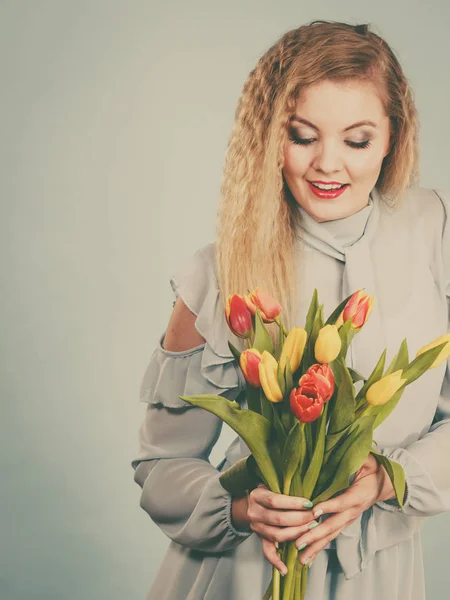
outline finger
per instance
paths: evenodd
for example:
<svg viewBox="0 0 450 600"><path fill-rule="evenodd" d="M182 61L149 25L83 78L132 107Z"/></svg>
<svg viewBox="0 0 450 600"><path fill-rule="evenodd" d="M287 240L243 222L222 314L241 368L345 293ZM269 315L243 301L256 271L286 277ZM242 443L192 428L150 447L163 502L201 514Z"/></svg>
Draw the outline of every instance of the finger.
<svg viewBox="0 0 450 600"><path fill-rule="evenodd" d="M324 514L335 513L342 512L354 506L359 506L361 498L361 489L357 486L350 486L346 491L334 498L317 504L312 510L313 518L317 518Z"/></svg>
<svg viewBox="0 0 450 600"><path fill-rule="evenodd" d="M260 538L262 544L263 554L272 565L279 570L280 574L284 576L287 572L287 568L286 566L278 555L275 543L264 538Z"/></svg>
<svg viewBox="0 0 450 600"><path fill-rule="evenodd" d="M349 524L355 520L355 511L349 510L342 513L335 514L325 520L317 526L299 537L295 542L297 549L301 550L306 547L310 548L315 544L320 544L325 540L329 541L335 537Z"/></svg>
<svg viewBox="0 0 450 600"><path fill-rule="evenodd" d="M248 510L248 517L265 524L283 528L288 527L299 527L311 523L314 519L313 515L311 510L294 511L284 510L267 509L262 507L258 510L253 511L252 506Z"/></svg>
<svg viewBox="0 0 450 600"><path fill-rule="evenodd" d="M298 510L306 510L312 508L312 502L305 498L281 494L273 492L263 486L259 486L251 492L249 496L263 506L267 508Z"/></svg>
<svg viewBox="0 0 450 600"><path fill-rule="evenodd" d="M262 523L256 523L251 526L253 531L262 537L274 542L284 542L298 539L301 535L309 531L309 525L305 525L298 527L286 527L282 528L264 524ZM314 521L314 523L318 523Z"/></svg>
<svg viewBox="0 0 450 600"><path fill-rule="evenodd" d="M341 530L337 530L328 536L308 545L299 555L299 560L301 564L310 566L312 562L320 551L324 549L331 541L341 533L342 529Z"/></svg>

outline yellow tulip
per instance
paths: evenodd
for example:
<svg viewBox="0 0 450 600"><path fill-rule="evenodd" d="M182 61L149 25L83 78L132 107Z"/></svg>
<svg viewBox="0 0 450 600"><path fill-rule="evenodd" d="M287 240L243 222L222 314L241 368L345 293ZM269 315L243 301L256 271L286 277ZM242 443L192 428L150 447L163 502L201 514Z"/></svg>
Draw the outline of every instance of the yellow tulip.
<svg viewBox="0 0 450 600"><path fill-rule="evenodd" d="M262 353L262 359L258 366L261 386L268 400L275 403L283 401L283 394L278 383L277 375L278 363L274 357L268 352L265 349Z"/></svg>
<svg viewBox="0 0 450 600"><path fill-rule="evenodd" d="M280 358L280 366L283 372L284 371L287 358L289 359L291 371L293 373L297 370L302 359L307 339L307 331L302 327L293 327L287 336L284 342Z"/></svg>
<svg viewBox="0 0 450 600"><path fill-rule="evenodd" d="M324 364L325 363L329 363L336 359L341 349L341 339L339 335L337 325L327 325L320 329L315 345L314 351L317 362Z"/></svg>
<svg viewBox="0 0 450 600"><path fill-rule="evenodd" d="M426 351L446 342L447 342L433 363L429 368L434 368L441 364L442 362L450 357L450 333L448 333L439 337L429 344L424 346L417 352L416 357L417 357Z"/></svg>
<svg viewBox="0 0 450 600"><path fill-rule="evenodd" d="M383 405L387 403L402 386L408 380L402 378L403 370L398 370L382 378L377 382L370 386L366 394L366 399L369 404L373 406Z"/></svg>

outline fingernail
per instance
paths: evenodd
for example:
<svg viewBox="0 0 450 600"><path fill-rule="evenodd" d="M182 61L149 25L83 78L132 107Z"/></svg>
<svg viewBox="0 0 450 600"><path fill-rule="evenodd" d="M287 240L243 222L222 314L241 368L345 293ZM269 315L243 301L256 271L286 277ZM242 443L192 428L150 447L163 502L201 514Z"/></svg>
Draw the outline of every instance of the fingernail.
<svg viewBox="0 0 450 600"><path fill-rule="evenodd" d="M313 507L313 503L311 501L307 500L306 500L304 501L303 502L303 506L306 508L311 508Z"/></svg>
<svg viewBox="0 0 450 600"><path fill-rule="evenodd" d="M286 569L286 572L284 572L280 569L277 569L282 577L284 577L286 575L287 571Z"/></svg>
<svg viewBox="0 0 450 600"><path fill-rule="evenodd" d="M310 558L308 557L304 559L302 564L306 566L307 565L309 564L310 560Z"/></svg>
<svg viewBox="0 0 450 600"><path fill-rule="evenodd" d="M299 551L304 549L307 545L307 543L303 542L298 548Z"/></svg>
<svg viewBox="0 0 450 600"><path fill-rule="evenodd" d="M324 509L320 508L313 512L313 516L316 518L322 515L324 511L322 510Z"/></svg>
<svg viewBox="0 0 450 600"><path fill-rule="evenodd" d="M308 529L312 529L318 526L320 524L316 521L313 521L308 525Z"/></svg>

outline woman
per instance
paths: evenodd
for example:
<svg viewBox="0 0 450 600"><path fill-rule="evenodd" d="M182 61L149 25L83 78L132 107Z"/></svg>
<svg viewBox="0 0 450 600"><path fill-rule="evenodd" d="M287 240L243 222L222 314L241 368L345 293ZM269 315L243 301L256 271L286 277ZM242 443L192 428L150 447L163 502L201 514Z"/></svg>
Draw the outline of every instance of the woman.
<svg viewBox="0 0 450 600"><path fill-rule="evenodd" d="M312 292L316 287L326 315L354 290L365 288L376 300L370 319L352 344L347 358L350 366L367 375L385 347L388 361L406 336L411 355L426 343L447 331L450 290L450 194L416 186L418 158L417 116L410 89L398 61L386 42L363 26L317 21L290 31L265 53L249 76L239 102L224 169L217 241L199 250L171 281L176 297L173 314L150 361L142 383L141 400L149 404L140 432L141 449L133 464L136 482L142 487L141 506L172 540L147 599L165 600L230 599L261 600L270 580L272 564L284 574L287 568L276 555L276 542L295 540L303 563L311 565L306 599L422 600L425 596L420 533L425 518L450 509L450 473L442 458L450 455L450 365L433 369L407 389L393 413L376 431L377 450L403 466L407 484L403 510L398 506L386 471L370 456L346 492L311 509L304 499L275 494L261 485L243 498L232 498L219 483L220 473L250 451L237 437L216 469L207 459L220 434L222 422L210 413L187 404L178 396L212 392L235 400L245 384L228 346L228 339L238 346L239 340L228 332L224 314L225 297L259 286L281 301L286 326L303 325Z"/></svg>

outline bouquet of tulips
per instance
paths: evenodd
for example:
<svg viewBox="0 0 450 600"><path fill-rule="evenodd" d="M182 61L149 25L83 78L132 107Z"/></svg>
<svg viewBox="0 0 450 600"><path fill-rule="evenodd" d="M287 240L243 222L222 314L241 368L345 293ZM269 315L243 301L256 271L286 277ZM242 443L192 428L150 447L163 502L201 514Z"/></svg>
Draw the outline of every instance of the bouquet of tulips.
<svg viewBox="0 0 450 600"><path fill-rule="evenodd" d="M293 327L288 333L280 318L281 306L268 294L256 288L246 296L234 294L227 298L225 316L229 327L234 334L247 340L247 348L241 352L229 342L229 346L240 366L246 381L245 393L248 409L241 408L242 403L214 395L180 396L186 402L204 408L222 419L245 441L251 453L223 472L220 478L221 484L234 497L240 497L263 482L272 492L308 498L314 506L348 489L352 477L362 466L370 453L386 470L393 484L398 504L402 507L406 487L404 471L399 464L388 459L373 448L373 432L393 411L405 388L429 369L446 360L450 354L450 334L444 335L421 349L413 360L409 360L406 339L389 365L385 365L386 349L382 354L368 379L345 364L347 350L353 338L365 324L371 312L374 299L360 290L345 299L324 322L323 305L319 305L318 292L314 291L304 327ZM289 570L283 580L276 567L263 600L304 600L309 567L300 563L294 541L279 543L277 552ZM275 322L281 331L276 347L264 324Z"/></svg>

